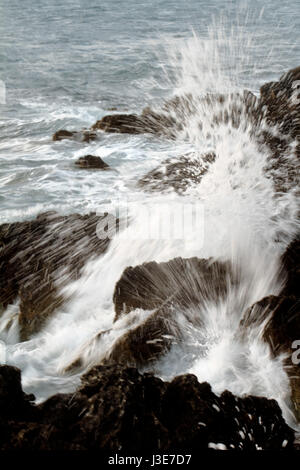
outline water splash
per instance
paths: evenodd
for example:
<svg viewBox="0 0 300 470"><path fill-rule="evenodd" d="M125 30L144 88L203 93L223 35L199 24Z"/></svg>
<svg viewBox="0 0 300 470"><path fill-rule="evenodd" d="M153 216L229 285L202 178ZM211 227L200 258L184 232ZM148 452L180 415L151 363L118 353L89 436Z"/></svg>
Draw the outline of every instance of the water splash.
<svg viewBox="0 0 300 470"><path fill-rule="evenodd" d="M245 53L244 44L233 29L227 37L221 24L214 24L205 40L195 35L171 52L169 66L176 71L174 93L184 98L182 106L164 109L179 124L177 134L178 147L185 141L198 157L208 151L214 151L216 158L199 184L191 184L184 196L185 201L198 202L204 206L204 237L199 244L199 235L191 229L188 240L173 240L137 239L132 243L132 236L148 221L146 215L132 213L130 226L112 241L107 253L86 265L81 278L67 287L65 291L72 299L46 326L40 333L25 343L9 342L11 330L3 327L15 314L14 310L7 311L1 319L2 338L6 343L6 361L22 368L24 390L35 393L39 401L58 391L71 391L78 385L81 373L104 358L116 342L125 332L143 322L149 313L136 311L114 323L113 293L115 285L125 268L149 261L166 261L178 256L228 260L240 270L239 282L222 303L217 299L200 312L192 312L203 320L202 328L187 326L181 312L177 312L177 321L187 341L176 345L151 369L163 378L170 378L178 373L193 372L201 381L208 380L218 394L226 388L239 395L251 393L277 399L283 410L285 418L292 424L290 408L288 378L283 366L284 356L273 359L269 347L262 339L263 326L249 328L246 336L242 335L240 324L244 314L252 304L270 294L278 294L284 280L281 276L279 261L282 252L299 228L297 217L299 201L293 189L277 194L272 180L266 170L271 152L257 143L248 107L239 83L239 72L252 65L250 56ZM173 205L181 200L179 195L169 193L150 197L159 204ZM133 190L133 197L138 195L141 205L149 202L149 195ZM285 166L294 165L296 161L292 149ZM226 94L224 99L204 97L209 93ZM80 370L72 371L72 365L80 358ZM283 175L287 168L283 166L279 170ZM240 70L232 66L239 63Z"/></svg>

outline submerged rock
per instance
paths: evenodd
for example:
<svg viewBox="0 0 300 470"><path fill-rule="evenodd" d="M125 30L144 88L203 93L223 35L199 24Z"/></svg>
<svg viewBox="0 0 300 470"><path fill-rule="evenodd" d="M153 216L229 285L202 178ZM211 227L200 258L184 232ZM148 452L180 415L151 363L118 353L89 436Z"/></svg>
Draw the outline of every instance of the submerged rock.
<svg viewBox="0 0 300 470"><path fill-rule="evenodd" d="M77 131L59 130L54 133L52 139L53 137L53 141L60 141L65 139L69 139L74 140L81 142L91 142L89 141L94 140L97 138L97 134L88 130Z"/></svg>
<svg viewBox="0 0 300 470"><path fill-rule="evenodd" d="M218 397L213 393L209 384L199 383L194 375L185 375L177 377L171 382L165 382L149 374L142 375L134 368L124 368L117 366L99 366L90 370L82 379L82 386L75 393L55 395L42 404L36 406L31 404L25 394L21 393L20 376L14 368L0 367L0 384L10 371L14 379L14 386L18 393L0 395L0 403L5 412L0 417L0 450L101 450L107 452L137 453L142 452L167 452L172 450L194 452L214 447L210 444L222 444L224 449L243 450L287 450L293 447L294 433L283 420L279 406L275 401L257 397L238 398L226 391Z"/></svg>
<svg viewBox="0 0 300 470"><path fill-rule="evenodd" d="M87 155L83 157L80 157L76 162L75 160L75 165L76 165L82 168L100 169L105 170L110 168L108 164L106 163L99 157L97 156Z"/></svg>
<svg viewBox="0 0 300 470"><path fill-rule="evenodd" d="M108 248L109 238L99 239L96 232L97 224L104 218L93 213L86 215L75 214L67 216L62 216L53 211L39 215L35 220L0 225L0 302L5 307L19 297L20 298L19 315L20 337L24 341L41 329L46 320L64 300L58 289L80 276L81 270L88 259L102 253Z"/></svg>
<svg viewBox="0 0 300 470"><path fill-rule="evenodd" d="M76 131L60 130L58 131L56 131L53 135L53 139L54 141L58 141L66 139L71 139L75 136L77 132Z"/></svg>

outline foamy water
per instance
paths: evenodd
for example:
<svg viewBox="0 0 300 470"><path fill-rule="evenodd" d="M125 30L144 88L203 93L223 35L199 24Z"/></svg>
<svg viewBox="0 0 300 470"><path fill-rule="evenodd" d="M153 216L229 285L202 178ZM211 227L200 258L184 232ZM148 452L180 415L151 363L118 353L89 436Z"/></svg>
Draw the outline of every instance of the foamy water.
<svg viewBox="0 0 300 470"><path fill-rule="evenodd" d="M89 153L99 154L113 165L109 158L118 149L119 155L126 154L124 161L115 161L119 172L109 177L92 173L82 176L78 170L67 191L72 195L72 207L93 208L96 198L98 212L105 208L112 212L117 204L129 203L130 225L112 240L107 253L86 264L81 278L63 289L72 299L62 307L40 333L27 342L18 343L17 304L8 308L0 320L0 357L21 368L24 390L35 394L39 402L54 393L72 391L78 386L81 374L105 358L121 335L145 320L150 313L138 310L113 322L115 313L112 299L115 286L125 268L149 261L167 261L177 256L207 258L229 261L238 274L238 283L229 290L225 299L214 298L198 311L174 313L174 320L181 330L184 340L176 343L166 355L146 369L167 380L181 373L193 373L202 381L208 381L217 394L227 389L238 395L251 394L277 399L288 422L294 426L288 378L283 366L284 356L273 358L269 347L262 339L264 323L249 327L246 335L242 334L240 323L249 307L267 295L279 293L285 280L279 262L282 253L299 229L297 218L299 202L295 187L286 192L276 193L272 179L266 170L270 157L269 151L258 146L254 138L243 100L238 96L229 97L224 103L207 103L202 97L207 93L243 92L244 83L241 79L247 66L254 73L258 70L251 54L255 41L248 31L238 28L228 32L225 23L213 24L203 38L195 34L189 39L169 42L166 54L168 58L164 67L165 86L172 87L173 94L189 95L189 105L180 116L173 115L182 125L176 140L171 142L144 136L103 136L102 144L94 143L87 149L79 148L76 157ZM181 155L193 150L200 162L204 152L212 151L217 155L199 185L191 184L183 197L172 193L150 195L134 187L136 179L167 157ZM153 221L159 216L162 205L173 207L183 202L201 206L203 215L201 233L192 226L184 228L189 235L183 239L145 239L138 236L139 230L148 223L147 209L136 212L136 202L145 209L151 201ZM46 176L38 178L42 193L48 184L61 192L60 175L51 165L51 173L44 164L40 170ZM214 114L231 108L234 103L241 108L239 125L213 121ZM37 196L37 204L15 209L15 216L36 214L45 206ZM290 166L298 165L292 149L279 172L284 176ZM45 141L45 160L55 158L51 144ZM82 368L73 373L67 368L80 357ZM201 329L186 322L186 316L202 320ZM85 122L94 122L100 115L91 108ZM34 149L34 143L26 136L28 148ZM67 201L59 209L71 211ZM108 188L99 195L99 187L102 183ZM74 144L61 143L63 151ZM20 173L14 184L20 184ZM29 170L24 168L24 181ZM20 146L25 142L22 136Z"/></svg>

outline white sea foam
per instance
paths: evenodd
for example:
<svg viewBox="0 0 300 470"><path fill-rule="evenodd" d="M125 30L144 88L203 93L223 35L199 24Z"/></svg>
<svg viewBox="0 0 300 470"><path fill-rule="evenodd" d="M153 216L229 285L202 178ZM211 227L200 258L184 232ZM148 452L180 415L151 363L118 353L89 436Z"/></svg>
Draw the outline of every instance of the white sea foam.
<svg viewBox="0 0 300 470"><path fill-rule="evenodd" d="M23 384L26 391L34 392L40 401L56 391L69 391L79 384L80 373L101 360L122 334L144 320L149 312L134 312L127 318L122 318L114 324L114 309L112 299L115 285L125 268L149 261L167 261L178 256L230 260L240 273L238 285L228 292L226 299L212 301L203 309L192 313L202 319L202 328L187 326L181 313L177 311L177 318L186 342L173 346L168 354L151 367L158 376L168 379L179 373L195 373L200 381L209 381L217 394L227 389L238 395L253 394L277 399L288 422L293 424L290 403L288 378L283 366L283 355L274 360L269 347L262 339L263 325L249 327L245 336L241 333L240 322L248 308L257 301L270 294L278 294L284 281L280 272L279 259L287 244L298 230L297 217L299 202L292 187L288 192L276 194L272 180L265 170L271 153L258 147L251 132L251 126L241 100L233 97L221 105L215 102L212 106L201 99L206 92L228 93L239 90L237 63L242 69L250 60L233 30L227 37L221 25L214 25L205 40L195 36L172 49L170 54L171 78L176 94L191 95L190 104L194 110L192 115L188 108L182 117L183 127L178 135L178 149L187 145L200 157L206 150L213 150L217 156L199 185L192 184L184 197L186 201L202 203L204 210L204 239L191 229L188 240L153 240L137 239L132 243L132 237L147 221L146 212L132 213L130 225L122 235L112 239L108 252L85 265L82 277L64 289L71 298L41 332L28 342L10 344L8 332L4 327L11 312L2 316L0 325L1 339L6 342L6 358L8 363L18 365L23 370ZM126 180L133 165L128 165L115 185L129 200L138 197L141 205L149 201L149 195L134 189ZM213 119L214 112L230 108L235 99L242 110L239 125L216 123ZM157 212L161 203L172 205L182 201L182 197L172 194L151 196L151 201L157 202ZM64 373L79 356L82 361L81 371ZM292 153L285 165L296 164ZM279 171L283 174L288 170L282 166ZM165 150L157 156L164 159Z"/></svg>

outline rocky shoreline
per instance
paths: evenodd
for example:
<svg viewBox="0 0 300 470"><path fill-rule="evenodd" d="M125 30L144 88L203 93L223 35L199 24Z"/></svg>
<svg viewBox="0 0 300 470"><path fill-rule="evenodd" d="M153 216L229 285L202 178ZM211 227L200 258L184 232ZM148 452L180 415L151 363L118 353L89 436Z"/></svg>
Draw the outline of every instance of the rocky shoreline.
<svg viewBox="0 0 300 470"><path fill-rule="evenodd" d="M58 394L39 405L34 404L34 397L22 392L20 370L6 365L0 366L0 450L7 450L92 450L135 452L167 452L173 449L192 452L200 449L217 448L252 450L286 450L295 448L294 432L285 422L278 404L273 400L251 396L239 398L226 391L216 397L208 383L199 383L196 377L190 374L176 377L172 382L165 382L150 374L138 372L137 368L157 359L169 349L175 336L180 342L180 331L172 315L177 306L185 310L194 305L198 308L209 299L226 295L226 289L237 282L231 263L193 258L188 259L176 258L165 263L153 262L126 268L116 286L113 299L116 313L115 321L137 308L153 310L152 314L141 324L121 337L104 361L82 376L80 388L74 394ZM0 305L3 309L19 298L18 322L21 341L25 341L43 328L47 321L67 299L60 295L57 283L59 277L60 287L81 276L82 269L87 261L106 252L111 241L97 238L96 227L103 218L95 214L62 216L54 212L39 215L35 220L1 225L0 230ZM300 66L284 75L279 81L263 85L259 99L247 91L232 102L232 97L214 96L202 98L211 103L214 112L214 103L224 104L224 110L215 116L216 121L238 125L245 110L253 125L253 137L260 146L267 147L270 154L268 169L278 192L285 191L288 187L299 188L299 168L292 168L286 181L278 173L280 162L292 148L295 156L300 160L300 104L293 85L300 79ZM264 339L270 346L274 357L286 352L285 369L289 377L295 417L300 423L300 365L293 362L294 344L300 337L299 285L300 281L300 238L296 237L282 256L282 269L288 278L280 295L261 299L249 309L240 325L242 333L254 322L270 316L264 331ZM188 97L178 97L164 104L160 113L146 107L141 115L117 114L106 116L91 127L78 132L61 130L54 133L53 140L58 141L67 138L88 142L105 132L136 134L149 133L172 139L180 129L180 117L184 108L184 120L195 112ZM190 183L201 184L201 179L216 156L208 153L201 168L189 155L166 161L143 177L137 184L142 191L161 191L172 189L182 195ZM75 163L79 168L110 169L100 157L88 155ZM276 137L261 125L262 119L279 129Z"/></svg>
<svg viewBox="0 0 300 470"><path fill-rule="evenodd" d="M114 365L94 367L82 378L82 386L73 394L60 394L52 397L42 404L37 406L32 403L33 397L23 394L20 382L20 370L6 366L0 367L0 450L99 450L107 452L138 453L169 452L174 449L178 452L198 452L209 448L235 450L292 450L294 441L294 433L283 420L279 406L275 401L256 397L237 398L225 390L219 398L212 392L209 383L199 383L194 375L179 376L170 383L164 382L149 374L141 374L135 369Z"/></svg>

